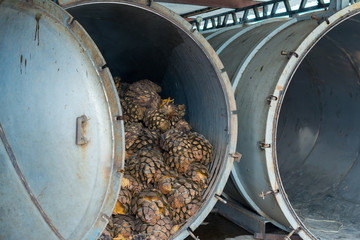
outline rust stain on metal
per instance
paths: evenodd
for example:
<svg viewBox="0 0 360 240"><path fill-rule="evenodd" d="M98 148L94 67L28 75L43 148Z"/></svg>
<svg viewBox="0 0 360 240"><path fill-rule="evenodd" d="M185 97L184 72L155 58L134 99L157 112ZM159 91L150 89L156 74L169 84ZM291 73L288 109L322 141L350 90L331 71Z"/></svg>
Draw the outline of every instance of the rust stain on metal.
<svg viewBox="0 0 360 240"><path fill-rule="evenodd" d="M321 17L321 18L314 14L312 14L311 19L312 19L316 20L318 24L320 24L325 21L327 24L330 24L330 22L327 17Z"/></svg>
<svg viewBox="0 0 360 240"><path fill-rule="evenodd" d="M84 161L86 158L86 150L88 143L88 139L85 139L86 143L82 145L81 144L82 157ZM85 121L85 123L84 121L82 125L81 123L81 130L83 134L84 137L87 133L87 131L88 121Z"/></svg>
<svg viewBox="0 0 360 240"><path fill-rule="evenodd" d="M283 90L283 86L279 85L276 87L277 92L278 91L282 91Z"/></svg>
<svg viewBox="0 0 360 240"><path fill-rule="evenodd" d="M40 25L39 23L42 15L39 13L38 12L35 16L36 24L36 28L35 32L34 41L38 40L37 41L37 45L39 46L39 37L40 29Z"/></svg>
<svg viewBox="0 0 360 240"><path fill-rule="evenodd" d="M278 181L275 181L274 188L276 189L280 189L279 186ZM275 172L275 169L273 169L271 170Z"/></svg>
<svg viewBox="0 0 360 240"><path fill-rule="evenodd" d="M20 58L20 71L22 75L22 65L23 59L23 55L21 55Z"/></svg>
<svg viewBox="0 0 360 240"><path fill-rule="evenodd" d="M311 19L313 19L319 21L320 19L317 15L313 14L311 15Z"/></svg>
<svg viewBox="0 0 360 240"><path fill-rule="evenodd" d="M25 75L26 73L26 69L27 63L27 59L25 58L24 62L25 70Z"/></svg>
<svg viewBox="0 0 360 240"><path fill-rule="evenodd" d="M82 145L81 147L82 155L82 159L85 160L86 160L86 145Z"/></svg>
<svg viewBox="0 0 360 240"><path fill-rule="evenodd" d="M86 146L88 145L82 145L81 148L82 156L82 160L86 160Z"/></svg>

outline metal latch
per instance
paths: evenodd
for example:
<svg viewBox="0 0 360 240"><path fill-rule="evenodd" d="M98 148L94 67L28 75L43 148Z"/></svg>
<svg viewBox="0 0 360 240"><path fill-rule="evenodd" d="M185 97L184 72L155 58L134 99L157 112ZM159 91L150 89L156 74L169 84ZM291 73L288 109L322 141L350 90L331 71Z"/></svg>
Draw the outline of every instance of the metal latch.
<svg viewBox="0 0 360 240"><path fill-rule="evenodd" d="M275 189L277 190L271 190L266 192L262 192L259 194L259 198L260 197L264 199L266 198L264 197L271 194L275 194L279 193L279 189Z"/></svg>
<svg viewBox="0 0 360 240"><path fill-rule="evenodd" d="M84 114L76 119L76 144L79 145L84 145L88 143L88 139L85 136L87 123L88 121L88 119Z"/></svg>
<svg viewBox="0 0 360 240"><path fill-rule="evenodd" d="M281 55L287 56L288 60L289 58L290 60L291 56L295 56L297 58L300 56L294 51L290 51L282 50L281 53Z"/></svg>
<svg viewBox="0 0 360 240"><path fill-rule="evenodd" d="M271 144L267 144L263 142L260 142L259 145L260 149L264 150L264 149L272 147L271 146Z"/></svg>
<svg viewBox="0 0 360 240"><path fill-rule="evenodd" d="M241 157L242 159L242 154L238 153L240 152L236 152L232 154L231 153L231 157L233 157L236 162L240 162Z"/></svg>
<svg viewBox="0 0 360 240"><path fill-rule="evenodd" d="M224 204L227 204L227 201L221 196L217 194L215 194L215 196L218 200Z"/></svg>

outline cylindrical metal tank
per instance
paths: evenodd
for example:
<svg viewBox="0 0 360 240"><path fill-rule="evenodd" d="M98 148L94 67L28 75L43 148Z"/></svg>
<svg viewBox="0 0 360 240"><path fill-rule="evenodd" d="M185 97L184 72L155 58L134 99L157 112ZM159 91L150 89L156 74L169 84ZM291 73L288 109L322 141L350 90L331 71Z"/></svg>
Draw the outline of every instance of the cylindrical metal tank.
<svg viewBox="0 0 360 240"><path fill-rule="evenodd" d="M304 239L360 239L360 190L359 186L360 174L359 154L360 150L360 25L360 2L337 12L331 16L327 13L318 13L287 19L279 19L206 33L206 38L214 48L222 61L231 80L238 111L238 136L237 149L243 156L239 163L234 163L230 182L225 190L228 196L239 201L243 200L260 214L277 225L287 229L294 229Z"/></svg>
<svg viewBox="0 0 360 240"><path fill-rule="evenodd" d="M183 239L199 226L210 212L217 201L217 195L221 195L222 191L229 176L233 160L232 154L235 152L237 128L237 122L235 102L230 83L221 63L214 51L199 32L192 30L192 26L176 14L156 3L147 1L143 4L138 1L59 1L62 5L87 31L101 51L113 76L119 76L125 81L130 82L146 78L151 80L162 86L162 98L170 97L175 99L178 104L186 104L186 117L194 130L204 134L214 146L214 153L215 159L210 168L211 176L209 186L203 196L201 209L177 233L173 238L178 239Z"/></svg>
<svg viewBox="0 0 360 240"><path fill-rule="evenodd" d="M8 137L15 154L25 159L18 164L24 173L25 186L34 192L28 199L6 183L14 181L2 173L0 209L7 213L0 215L0 239L20 239L19 234L29 239L96 239L104 228L115 204L123 167L123 151L112 151L111 146L117 143L123 147L123 126L119 104L112 81L112 76L120 76L124 81L131 82L146 78L158 83L163 87L162 96L174 98L177 104L186 104L186 117L195 130L206 136L214 146L214 161L210 167L211 179L203 196L201 208L175 235L174 239L183 239L199 226L214 206L222 192L231 170L236 146L237 128L236 105L230 82L217 55L200 33L191 29L191 25L175 14L158 4L148 1L58 1L72 16L50 1L15 1L5 0L0 2L0 27L1 71L6 77L0 78L1 108L0 120ZM22 177L15 173L10 159L1 157L0 164L7 164L7 171L11 172L13 178L18 178L20 189ZM88 139L95 152L88 152L83 145L76 146L77 129L79 129L79 142ZM105 101L115 102L118 112L112 113ZM95 134L93 129L88 133L85 127L98 127L98 134L110 134L103 137ZM103 156L103 151L96 152L96 146L104 147L107 152ZM19 204L14 198L22 198L27 204ZM76 107L76 117L68 115ZM101 90L111 89L110 97ZM23 101L12 101L18 94ZM103 198L106 191L111 191L111 196ZM10 156L4 149L0 156ZM120 124L118 128L111 128L112 123ZM106 74L106 82L98 77ZM92 115L86 111L86 107L94 111ZM106 180L108 185L103 185L102 177ZM117 175L112 180L110 172ZM68 137L67 130L74 132ZM83 115L87 116L88 121L82 119ZM115 158L120 164L114 164ZM83 55L91 57L83 59ZM100 98L100 103L94 100ZM98 186L100 190L93 191Z"/></svg>
<svg viewBox="0 0 360 240"><path fill-rule="evenodd" d="M27 1L17 0L5 0L0 2L0 183L0 239L95 239L107 223L107 216L111 215L119 192L121 175L119 170L124 169L124 135L123 122L118 119L122 114L115 86L112 82L112 78L103 58L92 40L77 22L65 11L53 2L38 0Z"/></svg>

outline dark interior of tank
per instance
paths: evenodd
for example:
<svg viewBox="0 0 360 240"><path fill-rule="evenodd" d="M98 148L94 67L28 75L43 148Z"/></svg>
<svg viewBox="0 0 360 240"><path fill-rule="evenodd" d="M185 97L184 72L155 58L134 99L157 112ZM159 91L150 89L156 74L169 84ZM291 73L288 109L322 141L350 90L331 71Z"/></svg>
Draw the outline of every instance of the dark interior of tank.
<svg viewBox="0 0 360 240"><path fill-rule="evenodd" d="M95 42L105 59L113 77L120 76L123 81L130 83L143 79L148 79L159 84L162 88L160 95L164 98L170 97L175 100L175 104L186 104L186 118L194 130L204 135L214 145L214 161L209 169L211 177L208 188L203 196L203 210L206 206L206 200L217 184L219 172L223 171L223 166L229 138L228 102L214 67L202 49L191 36L167 18L142 7L136 7L122 3L95 3L71 7L67 10L84 28Z"/></svg>
<svg viewBox="0 0 360 240"><path fill-rule="evenodd" d="M295 73L286 93L280 114L277 133L277 155L281 178L288 197L297 214L311 232L317 237L323 239L360 239L360 164L359 160L360 142L360 31L354 30L359 28L360 16L356 15L340 24L329 32L316 44L305 58Z"/></svg>

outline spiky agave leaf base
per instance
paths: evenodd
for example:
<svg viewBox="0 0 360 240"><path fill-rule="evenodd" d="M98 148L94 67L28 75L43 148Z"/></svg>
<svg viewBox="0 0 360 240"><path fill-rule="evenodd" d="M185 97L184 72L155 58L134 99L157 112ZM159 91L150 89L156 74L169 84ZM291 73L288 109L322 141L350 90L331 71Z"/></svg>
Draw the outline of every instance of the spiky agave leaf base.
<svg viewBox="0 0 360 240"><path fill-rule="evenodd" d="M191 131L191 125L184 119L185 113L185 105L176 105L171 98L160 100L161 87L146 79L130 84L123 83L120 78L115 77L115 83L122 103L125 125L125 140L126 152L125 157L126 163L121 185L121 190L113 214L107 227L99 239L106 240L112 239L117 240L163 240L171 238L191 216L195 215L200 207L203 190L207 188L209 175L208 166L213 161L213 149L211 144L203 135Z"/></svg>

